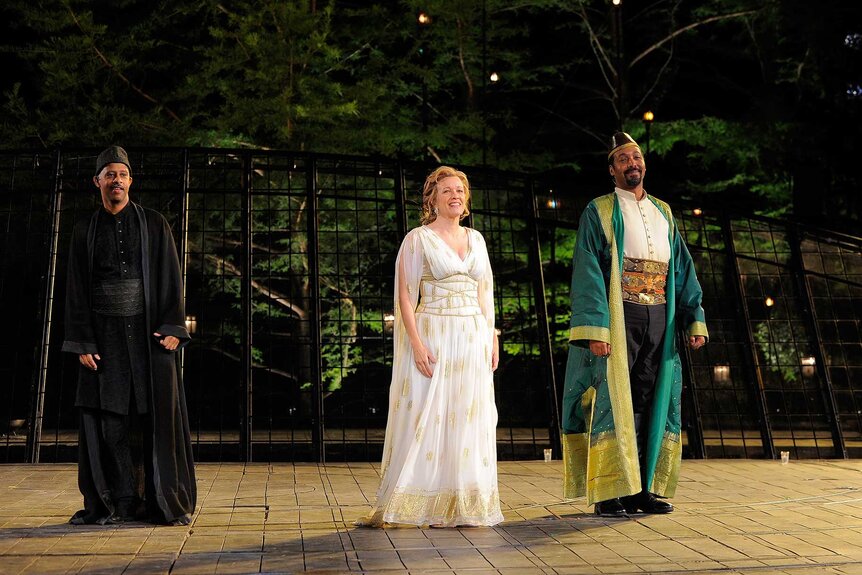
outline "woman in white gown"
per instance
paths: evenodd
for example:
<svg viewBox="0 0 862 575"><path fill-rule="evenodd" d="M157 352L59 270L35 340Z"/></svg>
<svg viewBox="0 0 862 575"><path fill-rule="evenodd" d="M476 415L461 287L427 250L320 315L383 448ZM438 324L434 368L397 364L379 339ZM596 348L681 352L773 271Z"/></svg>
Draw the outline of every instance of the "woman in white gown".
<svg viewBox="0 0 862 575"><path fill-rule="evenodd" d="M493 279L485 241L480 232L460 226L460 221L468 214L469 186L465 173L443 166L431 173L424 183L422 225L410 231L401 244L396 263L393 369L382 468L382 479L374 509L356 524L381 527L384 523L441 526L491 526L503 520L499 502L496 462L496 434L497 412L494 397L493 374L498 362L498 341L494 326Z"/></svg>

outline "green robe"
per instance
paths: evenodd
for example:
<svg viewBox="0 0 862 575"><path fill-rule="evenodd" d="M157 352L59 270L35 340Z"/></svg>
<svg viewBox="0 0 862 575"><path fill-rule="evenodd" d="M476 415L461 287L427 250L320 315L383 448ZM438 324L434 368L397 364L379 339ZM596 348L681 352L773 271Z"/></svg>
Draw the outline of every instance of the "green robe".
<svg viewBox="0 0 862 575"><path fill-rule="evenodd" d="M589 504L636 493L642 490L631 398L621 282L623 261L624 225L616 194L612 193L593 200L582 213L574 257L571 294L572 314L563 404L564 495L569 498L587 496ZM675 225L669 205L648 195L668 221L671 253L666 287L667 319L663 348L648 429L646 456L647 489L661 496L671 497L676 489L681 461L680 418L682 380L681 367L674 334L677 325L683 325L690 336L708 336L701 305L702 291L694 270L692 259ZM611 355L607 358L596 357L589 350L589 339L610 343Z"/></svg>

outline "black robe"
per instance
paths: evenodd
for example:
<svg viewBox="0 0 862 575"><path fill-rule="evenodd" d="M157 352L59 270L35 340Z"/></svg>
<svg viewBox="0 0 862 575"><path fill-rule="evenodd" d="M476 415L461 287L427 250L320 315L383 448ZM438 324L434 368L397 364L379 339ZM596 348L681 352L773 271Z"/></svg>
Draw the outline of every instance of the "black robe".
<svg viewBox="0 0 862 575"><path fill-rule="evenodd" d="M141 262L144 291L146 355L149 359L149 382L148 430L151 435L144 444L151 448L151 456L146 465L151 493L162 520L169 523L182 520L193 513L196 505L196 487L189 426L178 354L164 349L151 334L156 332L177 337L184 346L190 339L185 324L182 278L176 249L167 220L157 212L130 202L137 219L140 236ZM91 283L98 211L89 220L78 221L73 230L68 270L65 336L62 350L76 354L99 353L91 305ZM93 445L93 435L82 433L79 440L89 444L80 446L79 483L87 511L96 514L94 506L103 505L109 512L113 512L113 503L105 496L107 483L98 445ZM83 407L100 408L98 397L110 394L99 374L80 365L78 386L100 391L98 395L79 393L76 403Z"/></svg>

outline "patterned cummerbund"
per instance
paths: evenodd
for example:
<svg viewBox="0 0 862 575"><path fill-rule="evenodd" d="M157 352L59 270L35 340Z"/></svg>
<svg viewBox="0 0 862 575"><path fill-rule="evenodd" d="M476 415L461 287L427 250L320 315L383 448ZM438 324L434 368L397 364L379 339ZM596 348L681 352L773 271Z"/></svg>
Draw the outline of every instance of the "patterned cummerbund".
<svg viewBox="0 0 862 575"><path fill-rule="evenodd" d="M93 285L93 293L92 310L97 313L110 316L132 316L144 314L144 294L143 283L141 279L129 279L127 280L117 280L98 282Z"/></svg>
<svg viewBox="0 0 862 575"><path fill-rule="evenodd" d="M668 269L668 263L644 259L639 259L624 257L622 282L623 300L629 302L645 305L657 305L666 303L665 289Z"/></svg>

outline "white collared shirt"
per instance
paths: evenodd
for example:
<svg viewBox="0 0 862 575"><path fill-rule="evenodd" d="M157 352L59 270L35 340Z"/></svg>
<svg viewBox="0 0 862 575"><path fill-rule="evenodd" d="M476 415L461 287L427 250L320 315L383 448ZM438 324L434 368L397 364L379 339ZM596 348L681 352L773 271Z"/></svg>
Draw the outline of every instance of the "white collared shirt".
<svg viewBox="0 0 862 575"><path fill-rule="evenodd" d="M648 198L646 193L640 201L635 199L634 193L616 187L615 192L618 198L625 228L624 241L624 256L629 258L653 260L667 263L670 259L669 230L668 222L658 208Z"/></svg>

